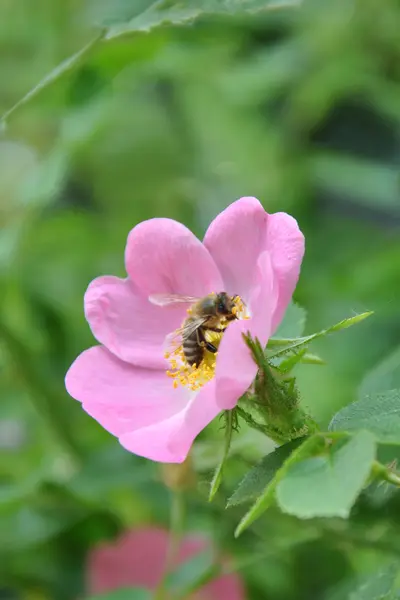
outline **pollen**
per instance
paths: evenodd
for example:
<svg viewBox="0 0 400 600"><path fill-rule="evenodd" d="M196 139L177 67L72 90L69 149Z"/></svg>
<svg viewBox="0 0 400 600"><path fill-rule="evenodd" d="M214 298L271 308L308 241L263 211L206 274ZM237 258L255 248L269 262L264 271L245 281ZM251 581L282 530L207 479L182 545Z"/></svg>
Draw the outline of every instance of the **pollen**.
<svg viewBox="0 0 400 600"><path fill-rule="evenodd" d="M248 314L246 305L243 301L240 296L235 296L234 299L234 303L235 305L232 310L232 314L234 314L238 319L245 320L250 319L250 316Z"/></svg>
<svg viewBox="0 0 400 600"><path fill-rule="evenodd" d="M180 385L186 387L193 391L197 391L204 385L214 377L217 354L204 349L203 357L199 365L189 365L185 358L182 346L180 346L172 351L167 358L171 367L165 374L172 379L173 386L176 390ZM217 348L222 338L223 332L215 332L207 331L206 335L207 340Z"/></svg>
<svg viewBox="0 0 400 600"><path fill-rule="evenodd" d="M194 364L190 365L187 361L183 350L182 341L176 342L182 329L178 329L172 337L175 341L175 346L168 348L164 355L168 362L170 367L166 372L167 376L172 379L173 388L176 389L180 386L186 387L193 391L197 391L214 377L218 352L212 352L204 347L202 360L199 365ZM225 319L221 319L220 324L221 331L214 331L204 328L203 331L206 342L208 342L218 349L224 333L230 322ZM233 298L234 306L231 312L239 319L248 319L246 305L238 295ZM191 314L190 307L187 312Z"/></svg>

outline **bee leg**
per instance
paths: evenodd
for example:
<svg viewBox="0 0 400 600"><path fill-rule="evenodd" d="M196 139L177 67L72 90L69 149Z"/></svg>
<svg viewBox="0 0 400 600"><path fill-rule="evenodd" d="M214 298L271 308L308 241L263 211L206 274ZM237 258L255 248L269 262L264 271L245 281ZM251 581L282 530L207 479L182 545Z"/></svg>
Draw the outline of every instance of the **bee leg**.
<svg viewBox="0 0 400 600"><path fill-rule="evenodd" d="M228 321L232 321L238 319L238 316L236 314L232 315L234 314L226 316L226 320Z"/></svg>
<svg viewBox="0 0 400 600"><path fill-rule="evenodd" d="M204 347L211 353L216 353L218 350L216 346L206 340L203 332L200 328L197 330L198 344Z"/></svg>
<svg viewBox="0 0 400 600"><path fill-rule="evenodd" d="M204 336L200 330L201 329L197 329L196 332L196 336L198 345L203 348L207 347L206 346L206 342L204 338Z"/></svg>
<svg viewBox="0 0 400 600"><path fill-rule="evenodd" d="M214 345L209 342L205 342L205 346L208 351L214 353L216 353L218 349Z"/></svg>

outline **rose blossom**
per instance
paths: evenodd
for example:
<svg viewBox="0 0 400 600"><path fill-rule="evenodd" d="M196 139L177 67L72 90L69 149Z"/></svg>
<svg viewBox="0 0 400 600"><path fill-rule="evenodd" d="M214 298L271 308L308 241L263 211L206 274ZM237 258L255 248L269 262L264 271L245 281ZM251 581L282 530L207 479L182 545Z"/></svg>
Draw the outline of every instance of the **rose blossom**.
<svg viewBox="0 0 400 600"><path fill-rule="evenodd" d="M99 594L133 586L151 590L155 589L163 576L166 561L169 538L167 530L153 527L128 531L113 544L107 543L91 551L88 558L86 571L87 591L91 594ZM242 583L238 575L234 573L230 573L217 578L205 585L194 594L189 597L193 600L245 600L245 594ZM204 551L212 552L213 548L208 540L197 535L188 535L181 542L175 565L184 563Z"/></svg>
<svg viewBox="0 0 400 600"><path fill-rule="evenodd" d="M216 217L209 227L202 243L182 224L170 219L156 218L138 224L129 234L125 253L126 279L109 276L100 277L91 282L85 295L85 314L94 335L100 344L85 351L74 361L66 376L66 387L70 395L81 402L84 410L116 437L125 448L134 453L159 462L182 462L199 432L224 409L232 409L255 378L257 367L243 338L243 333L249 333L264 345L280 323L297 283L304 250L304 238L294 218L284 213L267 214L257 199L247 196L236 201ZM169 376L172 367L165 356L165 341L180 328L187 317L187 304L159 306L152 302L153 295L170 294L198 297L222 291L238 296L246 309L246 318L232 321L222 335L217 354L209 355L206 378L202 365L185 380L188 365L172 364L185 374L173 382Z"/></svg>

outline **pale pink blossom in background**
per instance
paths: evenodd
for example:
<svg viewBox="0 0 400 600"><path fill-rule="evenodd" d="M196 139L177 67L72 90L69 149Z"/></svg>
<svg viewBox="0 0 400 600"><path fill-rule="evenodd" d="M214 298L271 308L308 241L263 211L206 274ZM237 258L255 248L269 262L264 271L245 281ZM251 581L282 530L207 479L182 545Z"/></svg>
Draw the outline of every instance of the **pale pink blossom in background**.
<svg viewBox="0 0 400 600"><path fill-rule="evenodd" d="M170 219L158 218L140 223L129 234L125 253L126 279L110 276L100 277L91 282L85 295L85 314L94 336L100 344L83 352L70 367L66 377L66 387L70 395L81 402L84 410L116 437L125 448L134 453L159 462L183 462L197 434L224 409L232 409L254 380L257 368L241 335L248 332L265 345L279 324L290 301L298 279L304 251L304 238L294 218L284 213L267 214L257 198L247 197L236 201L216 217L209 227L202 244L184 225ZM196 393L184 385L175 389L166 373L169 367L164 355L166 337L180 327L187 316L185 305L163 307L152 304L148 296L163 293L200 297L220 291L239 295L247 306L250 319L233 321L223 335L216 360L215 375Z"/></svg>
<svg viewBox="0 0 400 600"><path fill-rule="evenodd" d="M154 590L163 576L169 540L169 533L163 529L150 527L129 531L113 543L108 543L92 550L87 559L86 572L87 590L89 594L98 594L108 592L122 588L136 587ZM240 577L233 572L219 577L204 586L190 597L190 600L245 600L245 591ZM175 565L183 563L200 553L206 551L213 552L211 542L202 537L191 534L182 540Z"/></svg>

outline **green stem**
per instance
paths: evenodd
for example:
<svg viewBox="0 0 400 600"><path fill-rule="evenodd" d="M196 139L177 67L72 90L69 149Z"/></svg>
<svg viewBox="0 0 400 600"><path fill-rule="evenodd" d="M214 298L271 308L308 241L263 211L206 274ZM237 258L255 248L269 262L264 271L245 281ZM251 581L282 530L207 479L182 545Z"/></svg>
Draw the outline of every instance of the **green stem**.
<svg viewBox="0 0 400 600"><path fill-rule="evenodd" d="M388 482L395 486L400 487L400 475L378 461L374 461L372 468L372 473L375 478Z"/></svg>
<svg viewBox="0 0 400 600"><path fill-rule="evenodd" d="M185 506L183 494L181 491L174 491L172 495L170 514L169 545L168 546L165 567L163 576L155 592L153 600L165 600L167 591L166 588L168 577L173 570L179 550L182 534L184 530L184 524Z"/></svg>
<svg viewBox="0 0 400 600"><path fill-rule="evenodd" d="M232 437L234 426L234 410L227 410L224 412L225 426L225 442L224 446L223 455L220 462L215 471L213 478L211 482L209 496L209 501L212 501L214 497L217 492L221 482L224 465L229 453Z"/></svg>

